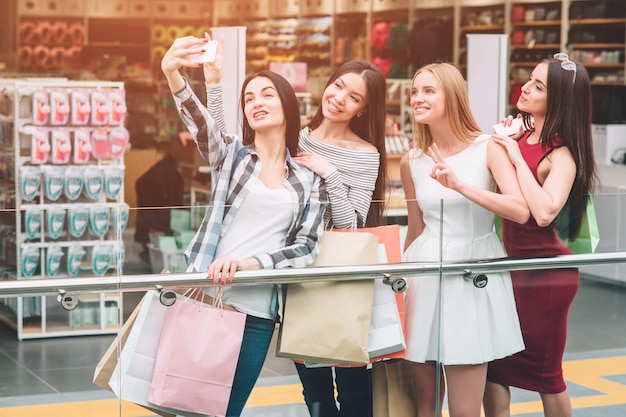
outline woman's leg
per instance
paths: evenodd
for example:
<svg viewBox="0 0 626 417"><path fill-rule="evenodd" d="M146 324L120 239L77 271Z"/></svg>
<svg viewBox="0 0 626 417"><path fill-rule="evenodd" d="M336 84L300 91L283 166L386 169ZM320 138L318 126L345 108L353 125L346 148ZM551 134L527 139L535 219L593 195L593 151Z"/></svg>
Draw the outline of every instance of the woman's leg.
<svg viewBox="0 0 626 417"><path fill-rule="evenodd" d="M511 396L509 387L488 381L485 388L485 393L483 399L483 404L485 415L485 417L510 417L510 406Z"/></svg>
<svg viewBox="0 0 626 417"><path fill-rule="evenodd" d="M332 367L307 368L304 364L295 362L295 365L301 382L303 387L303 395L311 417L338 417L339 415L335 399L335 390L332 372Z"/></svg>
<svg viewBox="0 0 626 417"><path fill-rule="evenodd" d="M357 367L335 367L335 379L337 388L339 407L339 417L366 417L371 415L371 387L370 378L371 370L368 370L366 366L361 366Z"/></svg>
<svg viewBox="0 0 626 417"><path fill-rule="evenodd" d="M487 369L487 363L477 365L450 365L445 367L445 372L448 391L448 404L451 417L480 417L481 413L481 406L485 390Z"/></svg>
<svg viewBox="0 0 626 417"><path fill-rule="evenodd" d="M239 417L251 392L257 380L260 373L268 351L273 332L275 328L275 324L273 320L263 319L248 315L246 321L242 344L239 356L226 416L229 417Z"/></svg>
<svg viewBox="0 0 626 417"><path fill-rule="evenodd" d="M570 400L567 391L562 392L557 394L544 394L540 393L543 404L544 412L545 417L572 417L572 409Z"/></svg>
<svg viewBox="0 0 626 417"><path fill-rule="evenodd" d="M406 366L413 378L415 389L415 394L417 403L418 415L421 417L434 417L437 413L437 409L441 410L443 404L443 400L445 392L445 381L443 377L443 372L437 373L436 362L419 363L407 361ZM439 392L437 392L437 380L439 380Z"/></svg>

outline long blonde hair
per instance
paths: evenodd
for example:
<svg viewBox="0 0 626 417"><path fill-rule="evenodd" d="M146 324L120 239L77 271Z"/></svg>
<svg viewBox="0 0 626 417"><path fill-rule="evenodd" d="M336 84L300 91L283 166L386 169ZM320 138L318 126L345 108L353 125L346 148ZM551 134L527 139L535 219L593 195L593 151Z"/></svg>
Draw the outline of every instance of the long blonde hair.
<svg viewBox="0 0 626 417"><path fill-rule="evenodd" d="M447 63L433 63L424 66L417 70L413 78L413 83L417 76L425 72L431 72L439 83L445 98L445 108L446 116L456 137L463 142L470 143L479 135L483 133L473 115L470 108L466 84L460 72L454 65ZM417 123L413 118L412 125L412 137L414 149L415 148L425 152L433 142L431 131L427 124Z"/></svg>

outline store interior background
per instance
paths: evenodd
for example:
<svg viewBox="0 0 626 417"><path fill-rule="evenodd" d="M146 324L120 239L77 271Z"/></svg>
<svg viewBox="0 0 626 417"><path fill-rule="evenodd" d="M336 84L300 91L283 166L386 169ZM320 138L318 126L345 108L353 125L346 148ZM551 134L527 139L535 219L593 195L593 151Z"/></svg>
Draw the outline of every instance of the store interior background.
<svg viewBox="0 0 626 417"><path fill-rule="evenodd" d="M133 0L4 0L0 6L3 23L0 27L0 77L65 77L82 80L90 71L100 80L123 81L126 89L128 114L126 126L130 133L131 148L127 154L125 200L135 208L134 181L163 153L173 153L185 180L185 189L189 190L199 162L194 148L176 137L182 128L160 70L160 59L174 38L188 34L199 36L215 27L246 26L246 74L268 68L270 63L303 62L307 65L306 92L310 93L311 105L303 108L304 116L314 110L325 81L333 69L349 59L367 59L379 66L390 80L409 78L420 65L439 60L453 62L466 72L467 33L508 34L509 43L509 74L507 100L514 102L516 93L537 61L559 51L568 51L573 59L586 65L594 84L594 124L626 124L626 89L624 56L626 51L625 6L622 0L573 0L545 1L523 0ZM410 121L403 112L399 85L390 84L388 105L390 121L389 134L410 134ZM391 160L405 149L390 145ZM392 180L398 179L392 160ZM198 82L199 71L189 75Z"/></svg>
<svg viewBox="0 0 626 417"><path fill-rule="evenodd" d="M404 203L399 181L398 161L409 145L410 123L407 94L413 72L421 65L436 61L452 62L467 74L467 34L507 34L505 96L507 113L512 111L519 88L537 62L559 51L567 51L572 59L585 64L593 83L594 110L593 115L596 156L602 183L600 192L620 194L626 190L626 75L626 5L622 0L258 0L5 0L0 3L0 78L16 79L65 77L70 80L95 80L123 82L128 112L125 123L131 137L124 159L124 200L131 208L128 229L137 227L136 208L175 205L187 206L206 203L210 187L208 174L199 169L203 164L192 142L180 137L182 126L160 68L160 59L175 38L186 35L200 36L217 28L245 27L245 74L282 64L306 63L306 84L299 93L303 123L316 108L323 87L332 70L350 59L368 59L380 67L388 78L388 157L391 185L388 209L393 220L402 222ZM151 230L169 233L170 210L162 217L156 216L148 226ZM140 248L129 247L144 263L149 272L161 267ZM199 96L204 96L201 70L186 72ZM611 268L608 278L626 282L622 268ZM178 171L181 182L170 181L170 190L161 181L174 178L167 169ZM145 184L146 196L137 195L137 182L140 178ZM161 176L150 179L144 175L157 166ZM626 226L618 222L616 236L626 236ZM614 250L625 250L619 240ZM191 215L191 226L199 220ZM483 65L492 65L488 57Z"/></svg>

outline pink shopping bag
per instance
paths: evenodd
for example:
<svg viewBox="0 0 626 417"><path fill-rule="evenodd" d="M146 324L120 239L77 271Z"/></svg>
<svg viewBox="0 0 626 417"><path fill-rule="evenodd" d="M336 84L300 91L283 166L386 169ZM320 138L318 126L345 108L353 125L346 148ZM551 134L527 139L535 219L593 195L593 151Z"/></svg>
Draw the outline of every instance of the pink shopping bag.
<svg viewBox="0 0 626 417"><path fill-rule="evenodd" d="M148 400L156 405L191 412L224 417L226 413L243 336L246 318L246 314L209 305L192 299L180 300L167 309L158 348Z"/></svg>

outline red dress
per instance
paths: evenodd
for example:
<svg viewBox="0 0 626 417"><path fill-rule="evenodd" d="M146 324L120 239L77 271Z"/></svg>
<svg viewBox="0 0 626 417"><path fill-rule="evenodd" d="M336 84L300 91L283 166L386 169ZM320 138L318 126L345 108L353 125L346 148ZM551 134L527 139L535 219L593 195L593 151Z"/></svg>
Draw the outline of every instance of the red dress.
<svg viewBox="0 0 626 417"><path fill-rule="evenodd" d="M511 271L513 286L522 333L526 349L512 356L491 362L488 369L488 380L503 385L516 387L541 393L556 394L566 389L562 373L562 360L566 342L568 311L579 287L579 272L577 268L519 271ZM568 254L572 253L558 237L553 226L539 227L533 217L524 225L502 219L503 242L509 258L532 258ZM537 168L540 163L552 149L543 152L541 144L528 144L526 140L528 133L518 141L521 152L537 181Z"/></svg>

